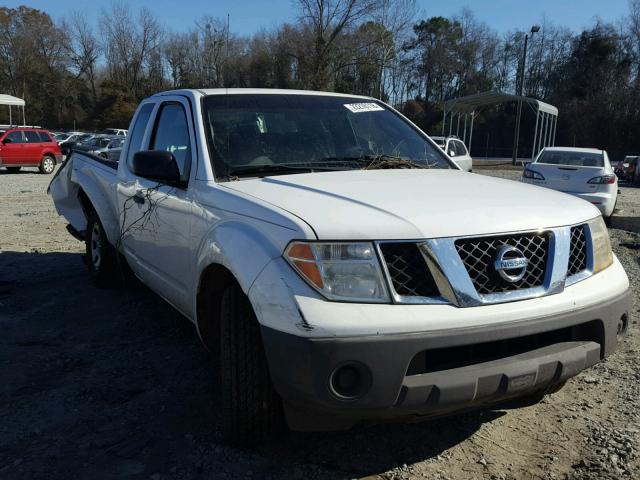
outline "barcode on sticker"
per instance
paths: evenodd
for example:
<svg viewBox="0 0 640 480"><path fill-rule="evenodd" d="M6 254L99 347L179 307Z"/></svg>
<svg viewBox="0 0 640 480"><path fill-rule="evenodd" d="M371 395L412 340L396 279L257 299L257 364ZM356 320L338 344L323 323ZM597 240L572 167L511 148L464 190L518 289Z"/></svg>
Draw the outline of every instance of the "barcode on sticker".
<svg viewBox="0 0 640 480"><path fill-rule="evenodd" d="M379 105L375 103L354 103L350 104L343 104L347 109L354 113L368 112L375 111L383 111L384 109Z"/></svg>

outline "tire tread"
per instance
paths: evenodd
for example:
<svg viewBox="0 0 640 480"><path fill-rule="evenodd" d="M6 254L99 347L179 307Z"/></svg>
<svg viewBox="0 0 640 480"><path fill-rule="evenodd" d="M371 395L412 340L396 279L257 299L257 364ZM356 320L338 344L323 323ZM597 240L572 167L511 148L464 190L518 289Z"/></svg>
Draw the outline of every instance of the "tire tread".
<svg viewBox="0 0 640 480"><path fill-rule="evenodd" d="M224 292L221 303L222 315L221 356L221 367L223 430L224 441L232 444L253 445L276 436L282 432L284 424L281 401L272 384L263 347L258 323L250 303L238 285L232 285Z"/></svg>

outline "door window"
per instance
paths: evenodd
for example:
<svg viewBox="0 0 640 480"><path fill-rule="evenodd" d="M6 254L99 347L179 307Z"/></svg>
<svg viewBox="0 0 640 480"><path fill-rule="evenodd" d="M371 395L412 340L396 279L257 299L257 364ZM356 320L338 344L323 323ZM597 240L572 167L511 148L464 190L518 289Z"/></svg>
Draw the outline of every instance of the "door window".
<svg viewBox="0 0 640 480"><path fill-rule="evenodd" d="M184 109L180 103L166 103L162 105L158 114L155 127L150 144L150 150L162 150L170 152L174 155L181 175L181 180L188 181L189 170L191 159L191 149L189 132L187 120Z"/></svg>
<svg viewBox="0 0 640 480"><path fill-rule="evenodd" d="M141 150L142 142L150 116L154 107L154 103L147 103L142 106L136 117L136 119L132 129L127 154L127 164L131 169L131 162L135 153Z"/></svg>
<svg viewBox="0 0 640 480"><path fill-rule="evenodd" d="M25 131L24 133L26 138L26 142L29 143L41 143L41 141L40 137L36 131Z"/></svg>
<svg viewBox="0 0 640 480"><path fill-rule="evenodd" d="M5 139L9 139L12 143L24 143L23 135L22 132L18 131L13 131L15 132L11 132L6 135Z"/></svg>
<svg viewBox="0 0 640 480"><path fill-rule="evenodd" d="M53 142L53 141L49 135L45 132L44 131L40 131L38 132L37 132L40 138L40 141L44 143L49 143Z"/></svg>
<svg viewBox="0 0 640 480"><path fill-rule="evenodd" d="M451 143L455 146L456 156L465 156L467 155L467 151L465 146L462 141L456 140L455 140Z"/></svg>

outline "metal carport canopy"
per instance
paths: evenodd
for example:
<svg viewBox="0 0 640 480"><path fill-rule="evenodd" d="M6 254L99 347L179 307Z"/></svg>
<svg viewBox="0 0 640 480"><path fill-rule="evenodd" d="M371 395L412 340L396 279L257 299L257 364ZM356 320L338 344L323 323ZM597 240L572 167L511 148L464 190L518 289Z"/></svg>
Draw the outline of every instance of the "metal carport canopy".
<svg viewBox="0 0 640 480"><path fill-rule="evenodd" d="M485 106L511 102L521 102L529 105L536 115L536 122L532 154L533 159L541 148L555 144L555 138L557 119L559 112L555 106L533 98L495 91L489 91L444 101L442 132L444 136L447 119L449 115L449 135L453 131L454 116L457 116L456 134L460 137L460 118L464 116L464 133L463 140L466 144L467 128L467 117L471 116L471 123L468 147L470 151L473 129L473 125L475 117L480 109Z"/></svg>
<svg viewBox="0 0 640 480"><path fill-rule="evenodd" d="M13 125L12 112L11 107L14 106L22 107L23 119L23 125L26 124L24 108L25 108L25 102L23 99L9 95L5 94L0 94L0 105L5 105L9 106L9 125Z"/></svg>

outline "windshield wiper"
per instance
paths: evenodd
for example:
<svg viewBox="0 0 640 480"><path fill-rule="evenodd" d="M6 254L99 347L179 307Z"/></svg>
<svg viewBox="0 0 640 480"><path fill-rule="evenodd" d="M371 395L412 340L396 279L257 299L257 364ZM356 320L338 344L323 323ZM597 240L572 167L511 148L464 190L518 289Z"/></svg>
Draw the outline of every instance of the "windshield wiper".
<svg viewBox="0 0 640 480"><path fill-rule="evenodd" d="M335 170L336 169L321 165L317 165L310 163L278 163L274 164L268 164L248 166L244 166L228 169L226 177L228 178L239 177L249 175L261 175L284 174L304 172L327 171Z"/></svg>
<svg viewBox="0 0 640 480"><path fill-rule="evenodd" d="M370 161L363 169L369 170L374 169L428 169L432 167L427 163L416 162L412 160L390 155L370 155L365 157Z"/></svg>
<svg viewBox="0 0 640 480"><path fill-rule="evenodd" d="M402 168L427 169L432 167L427 163L422 163L392 155L386 154L378 155L364 155L356 157L325 157L322 162L348 165L355 169L383 169Z"/></svg>

